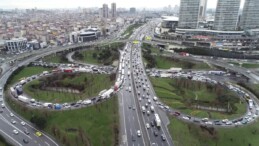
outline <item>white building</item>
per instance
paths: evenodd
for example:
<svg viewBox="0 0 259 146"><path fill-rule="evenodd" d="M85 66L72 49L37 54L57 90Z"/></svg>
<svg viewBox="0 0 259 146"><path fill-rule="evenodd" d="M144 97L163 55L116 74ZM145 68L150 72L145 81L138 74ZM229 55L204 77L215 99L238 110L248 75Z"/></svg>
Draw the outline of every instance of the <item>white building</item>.
<svg viewBox="0 0 259 146"><path fill-rule="evenodd" d="M6 48L7 46L8 51L13 52L19 52L24 51L27 47L27 39L25 38L13 38L15 39L8 40L4 43L6 43Z"/></svg>
<svg viewBox="0 0 259 146"><path fill-rule="evenodd" d="M259 28L259 0L246 0L244 6L240 24L241 28L246 29L250 29Z"/></svg>
<svg viewBox="0 0 259 146"><path fill-rule="evenodd" d="M241 0L218 0L215 16L214 27L212 27L216 30L231 31L236 30L238 21L238 14L240 6L240 4Z"/></svg>

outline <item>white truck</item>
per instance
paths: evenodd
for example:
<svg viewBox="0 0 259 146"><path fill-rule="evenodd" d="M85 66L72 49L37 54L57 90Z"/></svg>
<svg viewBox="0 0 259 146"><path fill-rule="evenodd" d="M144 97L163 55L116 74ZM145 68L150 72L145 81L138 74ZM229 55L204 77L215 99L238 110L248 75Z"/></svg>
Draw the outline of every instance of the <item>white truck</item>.
<svg viewBox="0 0 259 146"><path fill-rule="evenodd" d="M111 97L111 96L114 91L115 90L111 88L111 89L108 90L101 95L101 98L104 99Z"/></svg>
<svg viewBox="0 0 259 146"><path fill-rule="evenodd" d="M18 98L18 100L25 103L29 103L30 102L29 98L25 97L26 96L19 95Z"/></svg>
<svg viewBox="0 0 259 146"><path fill-rule="evenodd" d="M155 120L154 120L157 127L160 128L161 126L161 121L158 114L154 114L155 118Z"/></svg>
<svg viewBox="0 0 259 146"><path fill-rule="evenodd" d="M12 93L13 97L17 98L17 96L18 96L16 91L12 86L10 89L11 95Z"/></svg>

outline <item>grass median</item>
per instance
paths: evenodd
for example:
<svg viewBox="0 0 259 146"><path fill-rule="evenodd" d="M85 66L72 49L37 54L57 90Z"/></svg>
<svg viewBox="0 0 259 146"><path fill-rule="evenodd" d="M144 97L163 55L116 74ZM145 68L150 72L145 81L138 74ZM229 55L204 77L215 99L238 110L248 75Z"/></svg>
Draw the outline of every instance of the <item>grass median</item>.
<svg viewBox="0 0 259 146"><path fill-rule="evenodd" d="M114 61L117 61L119 58L119 50L122 50L125 44L120 42L116 42L114 43L106 44L97 46L91 49L80 51L75 53L73 56L74 59L80 61L85 62L90 64L103 65L113 65Z"/></svg>
<svg viewBox="0 0 259 146"><path fill-rule="evenodd" d="M224 118L232 119L243 115L246 111L246 103L240 99L235 93L228 90L220 86L214 86L200 82L188 80L189 79L181 79L159 78L155 78L151 77L151 81L154 87L156 94L160 98L162 102L169 106L182 112L190 115L203 118L207 117L213 119L226 119ZM225 110L226 111L208 110L204 109L206 108L216 108ZM204 108L197 108L197 106L202 107Z"/></svg>
<svg viewBox="0 0 259 146"><path fill-rule="evenodd" d="M83 100L87 98L97 96L98 94L101 90L110 88L114 83L115 74L109 75L99 74L81 73L77 73L75 74L60 74L54 75L50 77L46 77L38 80L35 80L25 85L24 86L24 92L30 96L37 100L56 103L72 102L74 101ZM60 89L55 91L46 89L46 87L50 87L53 89ZM70 88L71 89L78 91L77 93L71 92ZM61 87L63 92L60 91Z"/></svg>

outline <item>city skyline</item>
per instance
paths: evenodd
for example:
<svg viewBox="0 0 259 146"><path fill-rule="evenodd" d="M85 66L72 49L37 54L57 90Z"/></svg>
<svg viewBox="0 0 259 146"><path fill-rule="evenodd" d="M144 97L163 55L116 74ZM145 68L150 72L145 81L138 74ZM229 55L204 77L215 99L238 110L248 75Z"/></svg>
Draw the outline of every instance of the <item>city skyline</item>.
<svg viewBox="0 0 259 146"><path fill-rule="evenodd" d="M0 7L3 9L9 9L20 8L18 9L34 8L36 7L40 9L45 9L66 8L79 8L77 7L85 8L96 7L100 7L105 3L109 5L110 6L113 2L117 4L117 7L122 8L128 8L132 7L141 8L148 8L153 9L151 8L156 8L156 9L165 7L171 5L172 9L175 5L180 5L180 0L174 0L176 1L168 0L163 0L158 3L156 1L152 2L145 0L140 1L136 0L126 0L122 1L116 0L103 0L95 1L75 0L64 1L58 0L55 1L49 0L40 1L36 0L25 0L21 1L15 0L2 0L1 4L0 2ZM207 8L216 8L217 0L208 0L208 4ZM241 0L241 8L243 5L245 0Z"/></svg>

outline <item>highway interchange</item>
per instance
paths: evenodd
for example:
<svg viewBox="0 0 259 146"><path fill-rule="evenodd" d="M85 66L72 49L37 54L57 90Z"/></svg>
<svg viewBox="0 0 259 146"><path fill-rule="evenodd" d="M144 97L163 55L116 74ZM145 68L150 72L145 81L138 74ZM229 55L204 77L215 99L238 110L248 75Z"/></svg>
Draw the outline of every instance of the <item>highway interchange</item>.
<svg viewBox="0 0 259 146"><path fill-rule="evenodd" d="M173 141L167 129L167 125L169 121L166 114L169 110L161 109L154 100L148 100L155 96L156 96L152 86L145 72L144 65L141 58L141 42L135 44L131 42L128 42L125 48L124 58L127 59L127 64L125 64L125 76L123 85L118 94L119 96L121 122L122 144L127 146L136 145L155 145L159 146L168 145L173 145ZM4 137L15 145L24 145L23 139L31 141L26 145L30 145L34 146L37 145L41 146L45 145L50 146L59 145L51 138L42 132L42 136L36 136L34 132L39 131L33 127L35 126L23 119L18 115L11 116L12 111L5 103L5 108L2 109L0 131ZM3 70L0 83L1 87L4 87L6 81L11 74L18 66L22 66L40 58L56 52L69 49L78 46L90 46L96 44L100 44L109 41L102 41L98 42L92 42L88 44L76 44L71 46L55 48L55 50L51 49L39 50L32 56L18 63L12 67L7 63L3 65ZM151 124L154 119L154 114L151 112L149 116L145 111L144 115L141 108L144 106L150 109L151 105L154 107L154 113L157 113L160 117L162 122L160 130L156 126L147 128L147 123ZM257 76L246 72L243 68L239 69L226 65L226 63L217 63L217 65L235 70L251 78L256 82L258 81ZM130 40L139 40L141 41L144 36L142 34L147 32L151 28L147 27L144 29L137 29ZM209 61L209 63L215 64L215 60L205 59L203 57L202 61ZM15 135L13 131L15 128L20 134ZM138 136L137 132L139 129L142 136ZM16 121L16 125L11 123L12 119ZM25 131L27 131L31 134L26 135ZM166 138L162 140L161 134ZM256 103L258 103L257 99L254 96ZM197 57L193 57L190 59L197 59ZM141 72L137 75L137 70ZM148 98L142 96L144 95L150 97ZM25 121L25 125L20 124ZM158 136L154 136L156 132ZM128 71L131 74L127 75ZM143 85L145 85L145 90Z"/></svg>

